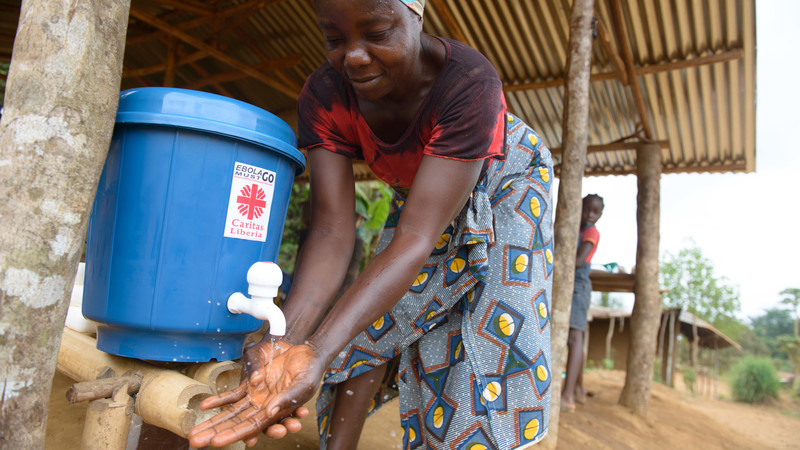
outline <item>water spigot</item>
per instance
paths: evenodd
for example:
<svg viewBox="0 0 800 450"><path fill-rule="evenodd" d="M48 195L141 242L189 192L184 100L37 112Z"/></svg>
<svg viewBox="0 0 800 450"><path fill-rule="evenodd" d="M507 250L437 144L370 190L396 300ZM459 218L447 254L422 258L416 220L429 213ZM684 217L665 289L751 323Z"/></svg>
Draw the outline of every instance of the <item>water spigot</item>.
<svg viewBox="0 0 800 450"><path fill-rule="evenodd" d="M238 291L229 297L227 305L229 311L234 314L246 313L261 320L267 320L270 325L269 334L276 336L284 336L286 329L286 322L284 314L274 302L283 278L283 274L277 264L270 262L257 262L250 267L247 274L249 298Z"/></svg>

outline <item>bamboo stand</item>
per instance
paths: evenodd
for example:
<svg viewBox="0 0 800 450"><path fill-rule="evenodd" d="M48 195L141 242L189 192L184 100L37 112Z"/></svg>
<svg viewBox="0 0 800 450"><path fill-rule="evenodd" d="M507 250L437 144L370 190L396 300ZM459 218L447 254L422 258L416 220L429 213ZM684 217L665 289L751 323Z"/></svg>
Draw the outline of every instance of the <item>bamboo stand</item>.
<svg viewBox="0 0 800 450"><path fill-rule="evenodd" d="M67 397L70 402L91 401L84 430L82 448L91 449L125 449L132 412L140 416L143 422L165 429L184 438L194 426L216 414L219 410L201 411L198 404L205 398L238 385L240 374L240 364L231 361L199 363L189 367L185 374L175 370L160 368L145 362L111 355L97 349L95 339L65 327L58 356L57 371L78 382L68 390ZM235 445L227 448L238 448L242 446ZM134 400L129 394L136 394Z"/></svg>

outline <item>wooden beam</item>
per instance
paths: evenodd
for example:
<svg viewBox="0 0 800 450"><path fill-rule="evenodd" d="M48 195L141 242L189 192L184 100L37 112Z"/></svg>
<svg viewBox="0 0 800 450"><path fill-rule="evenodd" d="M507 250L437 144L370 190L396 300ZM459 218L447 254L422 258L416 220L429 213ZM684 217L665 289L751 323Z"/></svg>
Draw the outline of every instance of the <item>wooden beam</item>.
<svg viewBox="0 0 800 450"><path fill-rule="evenodd" d="M668 62L653 65L636 67L635 71L636 75L643 75L669 71L680 70L688 68L693 68L709 64L721 63L740 59L744 57L744 50L741 48L736 48L729 50L714 54L702 56L694 58Z"/></svg>
<svg viewBox="0 0 800 450"><path fill-rule="evenodd" d="M161 7L166 6L204 16L212 16L214 13L214 6L212 5L201 2L189 0L160 0L152 3Z"/></svg>
<svg viewBox="0 0 800 450"><path fill-rule="evenodd" d="M262 8L283 0L255 0L238 4L226 9L217 11L214 15L208 15L173 24L174 27L186 31L207 24L213 20L234 16L249 16L248 11ZM126 41L127 45L142 43L163 36L163 32L157 31L158 32L148 33L130 37Z"/></svg>
<svg viewBox="0 0 800 450"><path fill-rule="evenodd" d="M279 69L292 67L300 63L302 59L302 55L291 55L286 57L271 59L254 66L257 70L266 71L275 71ZM123 69L123 78L144 76L164 72L167 67L166 63L133 69ZM178 58L175 65L177 67L193 63L197 61L211 56L208 52L200 50ZM247 76L242 74L237 77L240 78ZM300 88L293 84L293 86L297 88L298 92Z"/></svg>
<svg viewBox="0 0 800 450"><path fill-rule="evenodd" d="M163 31L200 50L206 51L211 56L243 72L247 75L264 83L295 100L299 97L299 91L291 88L276 80L269 77L265 74L254 67L248 65L226 53L221 51L186 33L173 27L169 24L146 12L134 7L131 7L130 15Z"/></svg>
<svg viewBox="0 0 800 450"><path fill-rule="evenodd" d="M698 67L704 65L727 62L743 58L744 52L742 48L737 48L710 55L676 61L664 62L647 66L636 67L635 72L636 76ZM540 89L563 86L564 82L564 78L555 78L551 80L546 80L527 83L511 84L504 85L504 91L509 92ZM605 81L617 79L625 84L616 71L614 72L604 72L592 74L589 81Z"/></svg>
<svg viewBox="0 0 800 450"><path fill-rule="evenodd" d="M598 19L597 22L597 27L598 37L602 46L604 49L616 71L616 74L622 84L627 85L629 82L626 70L624 64L615 47L612 45L611 38L608 33L603 22Z"/></svg>
<svg viewBox="0 0 800 450"><path fill-rule="evenodd" d="M617 42L621 50L621 55L625 65L629 82L629 86L641 124L647 139L653 139L653 134L649 120L647 109L637 76L636 76L632 51L626 28L622 14L622 8L619 0L609 0L612 20Z"/></svg>
<svg viewBox="0 0 800 450"><path fill-rule="evenodd" d="M235 30L235 32L240 41L245 43L263 62L274 61L267 56L255 43L249 35L239 28ZM299 86L290 78L277 69L272 69L277 77L287 86L296 89L300 92L301 86ZM292 55L299 58L295 65L300 63L302 59L302 55Z"/></svg>
<svg viewBox="0 0 800 450"><path fill-rule="evenodd" d="M133 69L123 69L123 78L144 76L164 72L167 66L165 62L161 64ZM175 64L178 66L189 64L203 58L209 57L208 53L202 51L198 51L187 55L179 57Z"/></svg>
<svg viewBox="0 0 800 450"><path fill-rule="evenodd" d="M176 38L169 36L167 44L167 58L165 62L164 78L163 76L162 86L167 87L175 87L175 78L176 62L179 44Z"/></svg>
<svg viewBox="0 0 800 450"><path fill-rule="evenodd" d="M607 144L593 145L587 147L587 153L607 152L612 151L637 150L642 147L648 145L656 145L661 149L666 149L670 148L670 141L659 141L647 142L638 141L634 142L615 142ZM556 155L562 153L562 149L560 147L556 148L550 149L551 154Z"/></svg>
<svg viewBox="0 0 800 450"><path fill-rule="evenodd" d="M236 97L222 85L218 83L212 82L212 85L216 90L218 94L234 98L232 97ZM190 65L200 76L200 78L204 80L209 78L208 73L199 64L195 63L191 63ZM193 89L184 84L183 88L188 89Z"/></svg>
<svg viewBox="0 0 800 450"><path fill-rule="evenodd" d="M445 26L445 27L454 39L466 44L469 44L465 34L453 15L450 9L447 5L444 0L429 0L430 5L441 19Z"/></svg>

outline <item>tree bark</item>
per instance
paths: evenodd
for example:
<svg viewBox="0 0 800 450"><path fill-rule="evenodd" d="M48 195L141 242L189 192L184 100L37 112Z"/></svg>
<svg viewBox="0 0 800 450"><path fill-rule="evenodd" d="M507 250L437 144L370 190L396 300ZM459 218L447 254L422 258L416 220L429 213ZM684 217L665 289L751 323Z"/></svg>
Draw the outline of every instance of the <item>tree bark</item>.
<svg viewBox="0 0 800 450"><path fill-rule="evenodd" d="M130 0L62 1L23 1L7 83L0 132L0 257L0 425L0 442L4 448L44 449L47 408L59 345L74 278L84 244L88 216L112 134L118 99Z"/></svg>
<svg viewBox="0 0 800 450"><path fill-rule="evenodd" d="M628 351L626 380L619 400L620 404L632 409L635 414L642 416L646 415L650 393L659 320L661 313L661 302L658 277L659 266L658 257L659 242L661 157L659 147L654 144L642 146L637 152L637 174L638 180L637 209L637 249L634 293L635 301L631 317L631 344Z"/></svg>
<svg viewBox="0 0 800 450"><path fill-rule="evenodd" d="M560 407L561 373L566 361L566 348L574 278L574 271L581 212L582 180L585 168L588 137L589 90L591 63L593 0L575 0L571 11L570 24L569 55L567 59L563 124L562 158L554 234L555 238L554 249L555 254L551 319L551 354L552 364L551 405L548 434L543 441L544 448L556 448Z"/></svg>

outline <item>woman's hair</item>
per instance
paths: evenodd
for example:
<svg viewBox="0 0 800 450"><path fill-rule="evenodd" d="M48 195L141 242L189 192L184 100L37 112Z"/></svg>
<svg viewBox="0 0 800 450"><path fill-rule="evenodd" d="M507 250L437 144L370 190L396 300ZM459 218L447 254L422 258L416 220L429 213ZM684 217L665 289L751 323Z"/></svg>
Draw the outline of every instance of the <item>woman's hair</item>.
<svg viewBox="0 0 800 450"><path fill-rule="evenodd" d="M599 200L602 206L604 207L604 202L602 197L596 194L588 194L583 198L583 202L584 202L595 199Z"/></svg>

